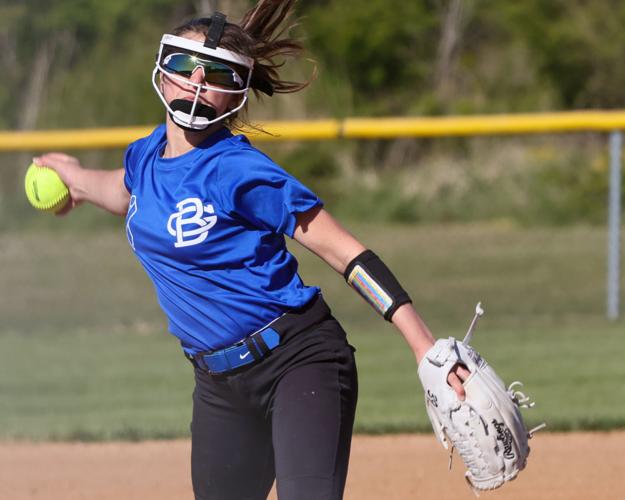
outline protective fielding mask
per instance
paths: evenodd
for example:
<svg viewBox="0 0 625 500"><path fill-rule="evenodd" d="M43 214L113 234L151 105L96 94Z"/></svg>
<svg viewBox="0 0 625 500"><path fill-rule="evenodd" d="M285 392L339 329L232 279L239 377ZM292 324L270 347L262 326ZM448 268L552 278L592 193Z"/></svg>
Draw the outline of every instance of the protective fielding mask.
<svg viewBox="0 0 625 500"><path fill-rule="evenodd" d="M247 101L254 63L253 59L229 50L218 47L226 20L224 14L216 13L211 19L208 34L204 43L182 37L166 34L162 38L152 77L152 84L174 122L184 129L198 131L205 130L211 125L239 111ZM208 90L221 93L241 95L240 103L234 108L218 116L214 107L200 102L201 93ZM183 86L193 89L195 94L193 100L177 99L167 102L157 82L158 73L179 83ZM201 83L190 82L189 78L196 71L203 71L204 77Z"/></svg>

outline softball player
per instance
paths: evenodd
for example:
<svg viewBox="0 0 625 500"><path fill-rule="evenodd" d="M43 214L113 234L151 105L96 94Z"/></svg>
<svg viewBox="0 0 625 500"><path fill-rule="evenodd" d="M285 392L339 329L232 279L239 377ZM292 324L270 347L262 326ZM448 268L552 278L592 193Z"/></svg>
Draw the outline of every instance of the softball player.
<svg viewBox="0 0 625 500"><path fill-rule="evenodd" d="M306 286L298 276L296 259L285 249L285 234L321 257L381 314L399 328L419 361L434 339L411 305L409 297L382 261L333 220L315 194L251 145L244 136L231 134L245 109L250 89L257 93L294 92L306 86L279 79L277 58L294 55L302 48L296 40L280 36L280 27L293 8L294 0L261 0L238 24L228 23L222 14L192 21L163 36L153 74L153 85L167 111L166 123L127 148L123 170L85 170L74 157L52 152L34 160L55 169L70 189L71 199L64 212L85 200L126 218L126 232L130 246L152 280L161 307L167 315L170 332L180 339L182 350L194 367L196 385L193 396L192 439L192 480L196 499L239 500L265 499L275 479L280 500L318 500L343 498L357 395L357 378L353 350L316 286ZM464 370L457 367L448 380L461 396Z"/></svg>

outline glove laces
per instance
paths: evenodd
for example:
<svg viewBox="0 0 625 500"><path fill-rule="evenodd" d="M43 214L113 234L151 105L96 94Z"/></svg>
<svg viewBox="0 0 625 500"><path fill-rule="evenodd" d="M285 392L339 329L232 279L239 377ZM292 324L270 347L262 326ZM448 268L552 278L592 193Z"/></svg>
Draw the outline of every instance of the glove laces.
<svg viewBox="0 0 625 500"><path fill-rule="evenodd" d="M528 396L520 390L514 389L517 387L523 387L523 384L519 381L515 381L510 384L507 391L510 396L517 406L521 408L532 408L535 406L535 402L531 401L530 397ZM548 425L544 422L529 430L527 434L529 438L532 438L535 433L547 426Z"/></svg>
<svg viewBox="0 0 625 500"><path fill-rule="evenodd" d="M482 453L481 449L477 444L473 430L472 430L466 435L457 432L457 440L449 440L452 444L449 457L449 470L451 470L454 450L457 448L464 461L466 466L473 474L477 475L481 467L480 460L482 457ZM473 408L473 407L467 404L468 405L472 420L479 419L482 426L486 429L487 425L484 421ZM450 416L450 420L452 420L451 415Z"/></svg>

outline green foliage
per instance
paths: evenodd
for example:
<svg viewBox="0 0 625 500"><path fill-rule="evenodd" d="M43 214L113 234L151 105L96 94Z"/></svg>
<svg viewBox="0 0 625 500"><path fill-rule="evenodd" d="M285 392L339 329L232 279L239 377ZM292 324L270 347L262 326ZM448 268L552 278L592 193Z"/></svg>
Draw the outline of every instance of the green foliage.
<svg viewBox="0 0 625 500"><path fill-rule="evenodd" d="M304 10L306 15L306 26L313 52L321 58L324 70L338 75L348 81L354 90L357 109L378 111L387 103L397 102L393 93L409 87L413 93L422 90L427 83L429 61L435 51L435 36L437 24L436 12L427 7L427 1L398 2L391 9L385 2L362 2L358 0L342 0L338 1L312 3L310 7Z"/></svg>
<svg viewBox="0 0 625 500"><path fill-rule="evenodd" d="M399 3L390 8L381 2L359 2L355 0L312 2L306 10L306 26L313 51L324 63L324 71L348 81L353 89L353 99L356 113L404 114L415 113L469 113L591 107L623 107L622 90L625 80L625 70L621 63L625 55L625 35L622 29L625 19L625 5L611 0L580 2L535 0L503 3L492 0L476 2L460 2L461 13L456 26L446 27L447 8L455 2L436 3L426 0ZM445 83L440 81L441 49L443 36L451 34L457 41L451 51Z"/></svg>
<svg viewBox="0 0 625 500"><path fill-rule="evenodd" d="M625 79L625 71L620 63L625 55L625 35L622 29L625 18L625 7L622 3L611 0L599 0L591 2L582 2L533 0L503 3L490 0L480 3L472 28L487 36L487 45L514 46L523 47L527 56L524 60L526 73L538 75L537 81L527 91L536 93L538 85L546 85L554 90L552 106L568 108L600 107L607 108L622 107L624 103L621 90ZM500 60L501 67L506 67L515 62ZM520 95L512 94L507 97L512 101Z"/></svg>
<svg viewBox="0 0 625 500"><path fill-rule="evenodd" d="M625 4L611 0L580 2L533 0L503 3L489 0L467 2L420 0L395 3L391 8L380 0L327 0L301 2L302 26L309 47L320 68L319 91L310 91L307 106L317 115L371 114L462 113L555 109L579 107L619 107L623 105L625 42ZM198 10L195 2L167 0L112 0L105 2L90 0L37 1L25 0L18 4L0 6L3 56L0 67L5 78L0 86L1 126L12 128L20 125L21 112L35 97L33 87L38 78L45 78L45 90L35 127L70 127L151 123L163 116L148 82L160 34ZM459 6L459 13L453 17L453 5ZM38 67L41 75L33 77Z"/></svg>
<svg viewBox="0 0 625 500"><path fill-rule="evenodd" d="M562 224L578 221L600 224L606 222L606 213L608 186L607 168L595 167L585 158L569 158L568 163L552 160L534 171L533 175L527 179L528 197L531 201L526 212L518 215L520 219L528 223L532 223L538 218L547 223ZM599 166L606 166L606 158L598 158Z"/></svg>
<svg viewBox="0 0 625 500"><path fill-rule="evenodd" d="M340 194L328 208L341 216L356 220L407 222L466 222L484 220L505 220L522 225L557 225L584 222L592 224L604 224L607 216L608 172L607 146L604 140L555 137L518 139L479 138L457 141L450 140L416 152L418 159L401 167L387 163L394 154L392 147L382 155L381 167L367 163L359 166L355 174L343 174L340 184Z"/></svg>
<svg viewBox="0 0 625 500"><path fill-rule="evenodd" d="M36 78L45 78L45 101L37 111L39 117L35 125L48 128L136 124L156 119L155 114L146 103L144 97L149 86L149 79L160 36L169 26L172 11L176 8L179 16L192 12L191 4L186 6L172 0L111 0L104 2L93 0L65 0L60 2L25 0L18 9L3 7L0 13L9 12L12 21L3 26L7 43L5 57L0 64L4 73L11 76L6 85L15 98L8 104L8 126L12 128L22 125L21 116L26 108L42 97L41 93L33 94L34 73L39 69L44 71Z"/></svg>

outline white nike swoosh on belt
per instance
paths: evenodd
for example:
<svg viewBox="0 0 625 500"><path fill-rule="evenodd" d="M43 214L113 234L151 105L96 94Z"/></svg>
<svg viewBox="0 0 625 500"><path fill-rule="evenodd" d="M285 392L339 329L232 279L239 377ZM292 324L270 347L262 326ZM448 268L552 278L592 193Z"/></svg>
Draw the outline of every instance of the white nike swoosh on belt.
<svg viewBox="0 0 625 500"><path fill-rule="evenodd" d="M245 359L250 353L249 350L247 353L240 355L239 356L241 360Z"/></svg>

